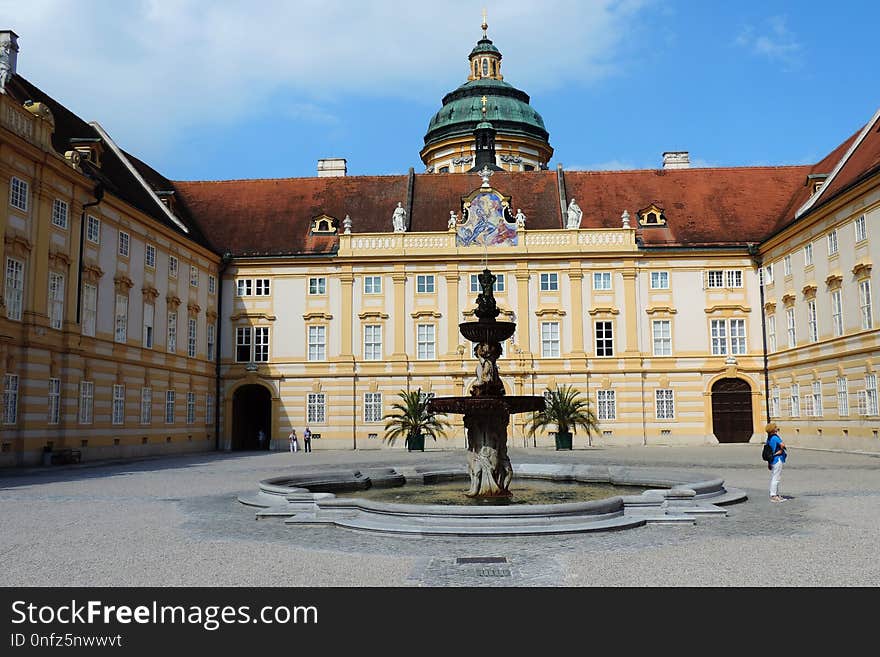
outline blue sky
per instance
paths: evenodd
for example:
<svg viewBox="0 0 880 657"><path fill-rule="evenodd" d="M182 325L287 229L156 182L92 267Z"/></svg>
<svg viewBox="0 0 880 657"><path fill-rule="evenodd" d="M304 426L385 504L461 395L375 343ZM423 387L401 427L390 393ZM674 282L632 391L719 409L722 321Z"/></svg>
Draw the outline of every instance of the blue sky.
<svg viewBox="0 0 880 657"><path fill-rule="evenodd" d="M446 1L263 0L259 3L198 0L0 0L0 25L19 34L18 72L87 120L97 120L119 144L172 179L221 179L313 176L320 157L345 157L350 175L382 175L424 170L418 155L428 123L446 93L466 81L468 53L479 38L482 8L488 9L489 36L504 55L502 70L506 81L530 94L533 107L543 116L555 153L550 165L574 169L658 168L663 150L687 150L695 166L785 165L815 162L862 126L880 106L875 26L880 25L880 3L858 0L823 3L809 1L632 0Z"/></svg>

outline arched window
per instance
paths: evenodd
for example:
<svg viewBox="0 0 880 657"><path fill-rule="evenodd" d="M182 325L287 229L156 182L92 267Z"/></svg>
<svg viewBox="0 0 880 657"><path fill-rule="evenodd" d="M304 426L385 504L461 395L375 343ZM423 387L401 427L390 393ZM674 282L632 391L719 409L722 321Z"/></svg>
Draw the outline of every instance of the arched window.
<svg viewBox="0 0 880 657"><path fill-rule="evenodd" d="M492 76L495 76L496 74L496 66L497 62L494 60L492 60L491 65Z"/></svg>
<svg viewBox="0 0 880 657"><path fill-rule="evenodd" d="M488 76L488 59L483 57L482 62L482 71L484 76Z"/></svg>

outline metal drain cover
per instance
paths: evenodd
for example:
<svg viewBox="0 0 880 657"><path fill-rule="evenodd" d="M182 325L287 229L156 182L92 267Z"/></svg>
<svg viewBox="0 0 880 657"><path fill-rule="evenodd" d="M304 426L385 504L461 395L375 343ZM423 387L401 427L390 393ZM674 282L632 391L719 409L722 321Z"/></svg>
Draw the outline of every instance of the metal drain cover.
<svg viewBox="0 0 880 657"><path fill-rule="evenodd" d="M477 575L483 577L511 577L511 570L504 568L482 568L477 571Z"/></svg>
<svg viewBox="0 0 880 657"><path fill-rule="evenodd" d="M482 564L503 563L507 563L507 557L459 557L455 559L457 564Z"/></svg>

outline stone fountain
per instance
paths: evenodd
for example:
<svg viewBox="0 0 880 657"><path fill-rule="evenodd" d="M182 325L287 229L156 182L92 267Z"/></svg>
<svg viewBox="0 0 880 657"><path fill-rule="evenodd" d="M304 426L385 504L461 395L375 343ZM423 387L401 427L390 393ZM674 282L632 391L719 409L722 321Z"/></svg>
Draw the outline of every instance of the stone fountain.
<svg viewBox="0 0 880 657"><path fill-rule="evenodd" d="M476 381L471 387L469 397L442 397L429 399L428 408L430 412L450 414L463 414L468 444L468 472L471 486L465 494L470 497L507 497L511 495L509 488L513 475L513 468L508 456L507 443L507 428L511 414L542 410L545 403L543 396L507 396L499 375L497 360L503 354L502 342L513 335L516 325L512 322L496 321L499 314L493 292L496 277L487 267L478 277L481 291L477 298L475 313L477 321L459 323L460 333L474 345L473 352L478 361L476 369Z"/></svg>

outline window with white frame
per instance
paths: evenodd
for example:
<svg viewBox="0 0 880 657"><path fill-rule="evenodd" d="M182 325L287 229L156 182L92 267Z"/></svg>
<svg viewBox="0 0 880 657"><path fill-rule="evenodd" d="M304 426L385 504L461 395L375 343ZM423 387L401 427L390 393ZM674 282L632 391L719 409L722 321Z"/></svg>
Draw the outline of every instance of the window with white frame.
<svg viewBox="0 0 880 657"><path fill-rule="evenodd" d="M594 325L595 331L595 353L597 357L606 357L614 355L613 338L613 323L610 321L596 321Z"/></svg>
<svg viewBox="0 0 880 657"><path fill-rule="evenodd" d="M236 362L250 362L252 354L252 327L246 326L236 328L236 345L235 358Z"/></svg>
<svg viewBox="0 0 880 657"><path fill-rule="evenodd" d="M669 289L669 271L652 271L650 274L650 289Z"/></svg>
<svg viewBox="0 0 880 657"><path fill-rule="evenodd" d="M124 389L124 385L114 384L112 388L112 425L122 425L124 422L125 398Z"/></svg>
<svg viewBox="0 0 880 657"><path fill-rule="evenodd" d="M118 255L123 257L128 258L130 254L130 236L127 232L119 231L118 238Z"/></svg>
<svg viewBox="0 0 880 657"><path fill-rule="evenodd" d="M6 264L5 299L8 319L13 320L20 321L22 316L24 279L23 273L24 267L24 263L16 259L7 257Z"/></svg>
<svg viewBox="0 0 880 657"><path fill-rule="evenodd" d="M416 293L435 293L435 277L431 274L419 274L416 278Z"/></svg>
<svg viewBox="0 0 880 657"><path fill-rule="evenodd" d="M790 387L790 417L799 417L801 408L800 405L799 384L792 384Z"/></svg>
<svg viewBox="0 0 880 657"><path fill-rule="evenodd" d="M189 283L191 287L199 287L199 270L197 266L191 264L190 269L190 281Z"/></svg>
<svg viewBox="0 0 880 657"><path fill-rule="evenodd" d="M837 393L837 404L838 416L845 417L849 415L848 382L847 377L838 377L836 385Z"/></svg>
<svg viewBox="0 0 880 657"><path fill-rule="evenodd" d="M213 424L214 420L214 396L211 394L206 394L205 420L205 424L209 425Z"/></svg>
<svg viewBox="0 0 880 657"><path fill-rule="evenodd" d="M671 334L671 320L652 320L653 354L656 356L666 356L671 355L672 351L671 347L672 343Z"/></svg>
<svg viewBox="0 0 880 657"><path fill-rule="evenodd" d="M783 259L784 276L787 277L792 275L791 255L785 255Z"/></svg>
<svg viewBox="0 0 880 657"><path fill-rule="evenodd" d="M843 318L842 295L840 288L831 292L832 325L833 329L833 333L835 337L843 336Z"/></svg>
<svg viewBox="0 0 880 657"><path fill-rule="evenodd" d="M364 325L364 360L371 360L373 361L382 359L382 329L381 325Z"/></svg>
<svg viewBox="0 0 880 657"><path fill-rule="evenodd" d="M309 280L308 291L309 295L322 295L326 294L326 277L310 277Z"/></svg>
<svg viewBox="0 0 880 657"><path fill-rule="evenodd" d="M11 206L23 212L27 212L28 208L28 183L25 181L13 176L10 182L10 198L9 202Z"/></svg>
<svg viewBox="0 0 880 657"><path fill-rule="evenodd" d="M808 329L809 340L812 342L818 342L818 324L815 299L810 299L807 303Z"/></svg>
<svg viewBox="0 0 880 657"><path fill-rule="evenodd" d="M597 419L601 421L616 420L616 404L615 391L612 389L599 389L597 392Z"/></svg>
<svg viewBox="0 0 880 657"><path fill-rule="evenodd" d="M807 243L804 247L804 261L805 267L813 265L813 247L812 243Z"/></svg>
<svg viewBox="0 0 880 657"><path fill-rule="evenodd" d="M724 288L724 270L709 270L707 273L707 288ZM767 283L772 282L772 274L768 274Z"/></svg>
<svg viewBox="0 0 880 657"><path fill-rule="evenodd" d="M745 355L747 346L746 333L746 325L744 319L733 318L728 320L729 324L730 353L734 355Z"/></svg>
<svg viewBox="0 0 880 657"><path fill-rule="evenodd" d="M236 296L242 297L247 296L251 296L253 289L253 279L236 279Z"/></svg>
<svg viewBox="0 0 880 657"><path fill-rule="evenodd" d="M858 286L859 290L861 325L862 329L869 329L873 327L872 306L870 280L866 279L859 282Z"/></svg>
<svg viewBox="0 0 880 657"><path fill-rule="evenodd" d="M867 239L866 224L866 218L864 214L862 214L856 219L854 223L855 233L855 240L858 242Z"/></svg>
<svg viewBox="0 0 880 657"><path fill-rule="evenodd" d="M171 353L176 353L177 322L177 311L168 312L167 331L167 351Z"/></svg>
<svg viewBox="0 0 880 657"><path fill-rule="evenodd" d="M539 277L540 287L540 291L558 291L558 274L554 272L548 273L541 273Z"/></svg>
<svg viewBox="0 0 880 657"><path fill-rule="evenodd" d="M802 403L802 409L804 417L814 417L814 412L813 397L810 388L807 388L806 393L803 398Z"/></svg>
<svg viewBox="0 0 880 657"><path fill-rule="evenodd" d="M743 288L743 274L742 270L728 270L725 272L726 282L726 286L729 288Z"/></svg>
<svg viewBox="0 0 880 657"><path fill-rule="evenodd" d="M363 277L363 288L364 294L382 294L382 280L381 276L375 275L369 275Z"/></svg>
<svg viewBox="0 0 880 657"><path fill-rule="evenodd" d="M206 342L207 352L206 356L209 361L213 361L215 358L215 343L216 327L214 323L210 322L207 324L206 337Z"/></svg>
<svg viewBox="0 0 880 657"><path fill-rule="evenodd" d="M866 410L867 415L878 415L878 410L877 383L876 374L867 374L865 378Z"/></svg>
<svg viewBox="0 0 880 657"><path fill-rule="evenodd" d="M254 327L254 347L253 362L268 362L270 353L270 331L269 327L259 327Z"/></svg>
<svg viewBox="0 0 880 657"><path fill-rule="evenodd" d="M49 272L48 305L49 322L50 328L60 330L63 325L65 282L63 274L56 272Z"/></svg>
<svg viewBox="0 0 880 657"><path fill-rule="evenodd" d="M196 393L191 391L187 393L186 420L186 424L195 424Z"/></svg>
<svg viewBox="0 0 880 657"><path fill-rule="evenodd" d="M830 232L827 237L827 243L828 255L831 256L838 253L838 242L837 233L836 229Z"/></svg>
<svg viewBox="0 0 880 657"><path fill-rule="evenodd" d="M152 349L154 345L154 321L155 311L154 304L146 301L143 308L143 348Z"/></svg>
<svg viewBox="0 0 880 657"><path fill-rule="evenodd" d="M54 199L52 210L52 224L57 227L63 229L68 229L69 209L68 205L65 201L58 199Z"/></svg>
<svg viewBox="0 0 880 657"><path fill-rule="evenodd" d="M120 343L127 343L127 337L128 303L128 296L124 294L116 294L115 317L115 322L114 341Z"/></svg>
<svg viewBox="0 0 880 657"><path fill-rule="evenodd" d="M100 229L101 223L99 219L92 215L87 215L87 224L86 237L87 241L96 244L100 244Z"/></svg>
<svg viewBox="0 0 880 657"><path fill-rule="evenodd" d="M165 424L173 424L175 420L175 404L176 392L173 390L167 390L165 397Z"/></svg>
<svg viewBox="0 0 880 657"><path fill-rule="evenodd" d="M773 263L770 263L763 267L763 277L765 284L769 285L773 284L774 280L773 273Z"/></svg>
<svg viewBox="0 0 880 657"><path fill-rule="evenodd" d="M325 422L326 413L325 402L325 393L308 393L307 398L307 422L310 424L321 424Z"/></svg>
<svg viewBox="0 0 880 657"><path fill-rule="evenodd" d="M156 263L156 247L151 244L146 244L145 249L145 267L149 269L155 269Z"/></svg>
<svg viewBox="0 0 880 657"><path fill-rule="evenodd" d="M824 413L822 394L821 385L821 381L813 381L812 383L813 417L822 417Z"/></svg>
<svg viewBox="0 0 880 657"><path fill-rule="evenodd" d="M550 322L541 322L542 357L559 357L560 353L560 345L559 322L554 321Z"/></svg>
<svg viewBox="0 0 880 657"><path fill-rule="evenodd" d="M169 278L178 278L179 264L178 258L169 254L168 270Z"/></svg>
<svg viewBox="0 0 880 657"><path fill-rule="evenodd" d="M80 387L79 410L79 424L91 424L93 420L93 411L94 385L92 381L80 381Z"/></svg>
<svg viewBox="0 0 880 657"><path fill-rule="evenodd" d="M710 323L711 351L712 355L726 355L728 352L727 329L727 321L723 319L712 319Z"/></svg>
<svg viewBox="0 0 880 657"><path fill-rule="evenodd" d="M270 279L266 278L262 278L254 280L254 296L270 296ZM321 291L315 294L324 294L326 282L321 285Z"/></svg>
<svg viewBox="0 0 880 657"><path fill-rule="evenodd" d="M656 389L655 395L656 419L674 419L674 398L672 389Z"/></svg>
<svg viewBox="0 0 880 657"><path fill-rule="evenodd" d="M97 306L97 286L89 283L83 283L82 310L82 318L81 330L83 335L94 337L96 330Z"/></svg>
<svg viewBox="0 0 880 657"><path fill-rule="evenodd" d="M187 356L190 358L195 358L197 351L197 320L194 318L188 318L187 352Z"/></svg>
<svg viewBox="0 0 880 657"><path fill-rule="evenodd" d="M780 417L780 389L778 384L771 389L770 403L770 407L769 412L771 418L776 418Z"/></svg>
<svg viewBox="0 0 880 657"><path fill-rule="evenodd" d="M795 321L794 308L786 308L787 333L788 347L792 348L796 346L796 340Z"/></svg>
<svg viewBox="0 0 880 657"><path fill-rule="evenodd" d="M19 394L19 375L6 373L4 377L4 424L13 425L17 423L18 396Z"/></svg>
<svg viewBox="0 0 880 657"><path fill-rule="evenodd" d="M140 424L147 425L151 424L152 418L152 387L143 387L141 390L140 413Z"/></svg>
<svg viewBox="0 0 880 657"><path fill-rule="evenodd" d="M436 357L435 338L435 324L419 324L417 327L417 358L420 360L432 360Z"/></svg>
<svg viewBox="0 0 880 657"><path fill-rule="evenodd" d="M380 422L382 419L382 394L378 392L368 392L364 394L364 422Z"/></svg>
<svg viewBox="0 0 880 657"><path fill-rule="evenodd" d="M47 421L49 425L56 425L60 423L61 395L61 383L59 378L49 378L48 387Z"/></svg>
<svg viewBox="0 0 880 657"><path fill-rule="evenodd" d="M593 272L593 290L611 290L611 272Z"/></svg>
<svg viewBox="0 0 880 657"><path fill-rule="evenodd" d="M775 352L777 348L776 327L775 315L771 315L766 318L767 331L768 351Z"/></svg>
<svg viewBox="0 0 880 657"><path fill-rule="evenodd" d="M308 327L308 361L324 361L326 358L326 327L322 325L313 325Z"/></svg>
<svg viewBox="0 0 880 657"><path fill-rule="evenodd" d="M213 274L209 274L208 279L208 294L213 296L216 292L216 278Z"/></svg>
<svg viewBox="0 0 880 657"><path fill-rule="evenodd" d="M497 274L495 274L496 280L493 285L493 292L505 292L505 276L502 272ZM470 274L470 291L473 293L479 293L482 289L479 280L479 274Z"/></svg>

